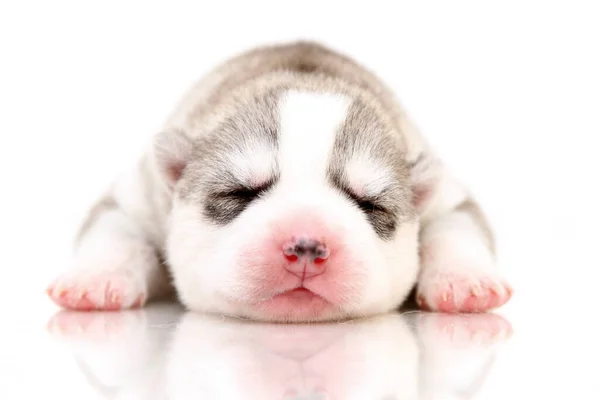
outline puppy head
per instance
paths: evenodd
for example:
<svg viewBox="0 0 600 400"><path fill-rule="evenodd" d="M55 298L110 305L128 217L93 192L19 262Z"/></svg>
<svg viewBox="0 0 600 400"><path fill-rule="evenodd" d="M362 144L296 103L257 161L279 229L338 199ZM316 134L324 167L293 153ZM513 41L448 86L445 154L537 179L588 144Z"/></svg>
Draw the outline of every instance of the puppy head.
<svg viewBox="0 0 600 400"><path fill-rule="evenodd" d="M221 313L268 321L316 321L351 318L389 311L401 303L414 285L418 269L418 202L426 188L411 173L411 166L405 158L400 133L393 131L377 109L361 99L346 95L288 90L275 92L238 102L234 110L209 133L193 139L184 132L165 132L157 137L155 156L164 177L174 193L166 247L167 256L181 301L192 310Z"/></svg>

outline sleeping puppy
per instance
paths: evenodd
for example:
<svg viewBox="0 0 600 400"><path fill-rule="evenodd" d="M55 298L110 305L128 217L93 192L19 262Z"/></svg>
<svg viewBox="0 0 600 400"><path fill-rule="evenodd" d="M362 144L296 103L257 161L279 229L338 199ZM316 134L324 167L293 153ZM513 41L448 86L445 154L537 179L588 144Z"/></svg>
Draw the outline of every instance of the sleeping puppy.
<svg viewBox="0 0 600 400"><path fill-rule="evenodd" d="M415 288L417 302L423 309L447 312L482 312L505 304L513 290L496 270L493 238L487 221L466 188L451 176L406 115L390 90L374 75L348 57L315 43L297 42L258 48L237 56L212 71L187 93L142 157L129 172L119 177L92 209L77 235L74 265L48 287L48 295L61 307L83 310L114 310L138 307L174 292L189 310L267 321L306 322L355 318L392 311L404 303Z"/></svg>

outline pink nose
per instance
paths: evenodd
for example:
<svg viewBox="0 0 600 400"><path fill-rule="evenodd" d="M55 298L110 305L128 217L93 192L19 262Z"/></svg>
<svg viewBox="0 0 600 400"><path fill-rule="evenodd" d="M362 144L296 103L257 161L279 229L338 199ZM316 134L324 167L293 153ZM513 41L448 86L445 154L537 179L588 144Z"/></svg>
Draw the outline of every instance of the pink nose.
<svg viewBox="0 0 600 400"><path fill-rule="evenodd" d="M283 246L283 255L287 261L285 267L287 271L301 278L306 279L320 274L324 272L326 263L329 256L329 251L325 244L313 239L302 237L304 238L294 238Z"/></svg>

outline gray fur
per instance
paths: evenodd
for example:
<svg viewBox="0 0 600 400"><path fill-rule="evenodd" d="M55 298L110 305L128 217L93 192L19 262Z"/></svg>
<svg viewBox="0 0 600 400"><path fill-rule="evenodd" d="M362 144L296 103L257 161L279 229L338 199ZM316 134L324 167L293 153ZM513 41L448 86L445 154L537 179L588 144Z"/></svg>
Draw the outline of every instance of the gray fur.
<svg viewBox="0 0 600 400"><path fill-rule="evenodd" d="M400 148L392 136L395 132L391 131L377 114L375 109L360 99L356 99L351 106L347 117L337 134L330 160L328 176L331 185L339 190L341 194L357 205L366 215L376 233L385 241L392 238L398 224L415 217L411 202L408 168ZM196 139L189 167L184 171L180 194L182 198L198 205L207 220L218 225L225 225L235 219L257 197L263 195L277 183L279 171L274 167L271 179L259 187L253 187L236 176L225 158L228 154L247 151L248 145L258 143L272 149L273 162L275 166L279 133L279 118L278 101L282 92L275 90L251 98L236 106L235 110L215 128L213 132ZM387 165L394 174L391 185L372 198L357 198L350 190L347 184L346 164L353 156L365 153Z"/></svg>
<svg viewBox="0 0 600 400"><path fill-rule="evenodd" d="M262 96L257 96L240 105L236 113L224 120L211 134L196 140L192 159L188 168L184 171L182 188L180 192L181 197L198 205L203 211L203 215L210 221L218 225L228 224L244 210L252 199L248 196L253 192L262 194L277 182L279 172L276 164L279 124L277 104L279 95L276 91ZM249 147L259 145L272 150L274 167L272 171L272 177L265 183L256 188L249 182L243 180L233 172L225 157L236 152L245 153Z"/></svg>
<svg viewBox="0 0 600 400"><path fill-rule="evenodd" d="M182 129L194 142L194 151L179 187L181 196L198 204L207 218L217 224L225 224L231 221L246 208L239 199L225 197L220 194L245 185L232 175L221 155L251 140L267 142L273 150L273 158L276 162L278 113L277 106L279 96L289 89L336 93L352 97L354 101L347 119L342 125L335 144L328 175L330 182L352 201L359 204L349 191L344 167L352 152L367 152L392 169L396 183L372 200L376 207L364 210L377 234L384 240L391 238L398 224L418 218L424 210L414 208L415 197L426 193L427 199L434 192L438 173L435 156L418 130L411 124L392 91L374 74L352 59L317 43L300 42L260 47L241 54L220 65L196 84L178 106L166 125L166 129ZM478 222L482 221L472 207L462 207ZM279 172L275 164L271 184L276 185ZM481 229L486 233L491 232L484 221ZM426 188L420 187L419 180L425 180Z"/></svg>
<svg viewBox="0 0 600 400"><path fill-rule="evenodd" d="M355 100L350 108L348 115L337 135L332 157L328 172L328 177L331 184L356 203L367 216L374 230L384 241L392 238L398 223L414 218L415 214L411 203L410 186L406 164L396 143L390 138L391 134L372 108L360 100ZM346 165L354 155L366 154L388 166L394 175L391 180L392 184L373 197L367 198L358 198L348 187Z"/></svg>

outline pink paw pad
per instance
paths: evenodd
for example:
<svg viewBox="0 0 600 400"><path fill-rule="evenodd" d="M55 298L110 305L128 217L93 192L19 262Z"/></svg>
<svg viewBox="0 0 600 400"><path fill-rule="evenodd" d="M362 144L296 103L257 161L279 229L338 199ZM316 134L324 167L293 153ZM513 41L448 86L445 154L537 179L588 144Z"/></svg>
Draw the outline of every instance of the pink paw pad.
<svg viewBox="0 0 600 400"><path fill-rule="evenodd" d="M491 279L473 280L459 279L449 276L444 279L436 279L435 283L427 284L421 284L419 290L417 297L417 302L422 309L430 311L436 311L448 313L478 313L485 312L500 307L509 301L512 296L513 290L508 284Z"/></svg>

